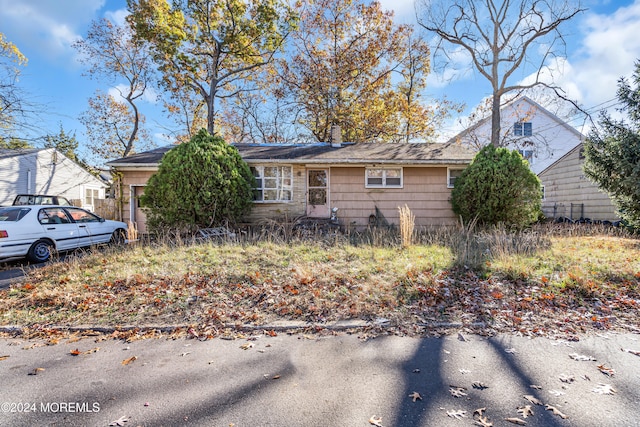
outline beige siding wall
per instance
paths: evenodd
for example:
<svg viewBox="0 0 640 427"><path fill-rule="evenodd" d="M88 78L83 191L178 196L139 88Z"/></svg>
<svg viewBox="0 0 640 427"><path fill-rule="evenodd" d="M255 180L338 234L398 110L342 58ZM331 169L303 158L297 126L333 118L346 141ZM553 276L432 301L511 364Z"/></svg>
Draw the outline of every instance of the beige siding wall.
<svg viewBox="0 0 640 427"><path fill-rule="evenodd" d="M450 224L456 222L450 203L451 190L447 186L447 167L403 167L403 189L383 189L365 188L365 167L332 167L330 174L330 191L331 207L337 207L340 223L345 226L368 226L370 215L375 214L376 207L380 210L389 223L398 224L399 220L399 207L408 205L415 217L416 226L437 225Z"/></svg>
<svg viewBox="0 0 640 427"><path fill-rule="evenodd" d="M580 158L581 145L571 151L563 158L544 171L539 176L545 188L545 198L543 202L543 211L547 218L570 217L575 220L582 216L594 220L615 220L619 218L607 194L599 190L597 186L588 180L585 176L582 167L584 160Z"/></svg>
<svg viewBox="0 0 640 427"><path fill-rule="evenodd" d="M447 167L403 167L403 189L381 189L365 188L365 167L330 167L330 185L329 194L330 206L339 208L338 215L341 224L346 227L353 226L362 227L368 225L370 215L375 214L377 206L389 223L398 224L399 220L398 208L407 204L415 216L416 226L439 225L456 223L456 218L452 211L450 201L451 189L447 188ZM254 223L264 219L293 219L306 214L306 168L302 165L294 165L293 170L293 181L294 201L286 203L255 203L250 214L245 217L245 221ZM154 171L133 171L123 171L123 188L124 194L123 221L131 221L130 196L130 186L144 186ZM139 231L144 232L146 228L141 215L138 215L138 221L134 221Z"/></svg>
<svg viewBox="0 0 640 427"><path fill-rule="evenodd" d="M134 170L132 171L121 171L123 175L122 178L123 203L122 216L122 221L127 222L132 221L131 212L131 195L130 188L133 186L145 186L148 180L155 171L146 171ZM145 216L138 210L134 214L138 218L133 218L133 222L137 228L139 232L143 233L146 231ZM142 194L143 190L138 190L136 194ZM134 202L134 207L138 204Z"/></svg>

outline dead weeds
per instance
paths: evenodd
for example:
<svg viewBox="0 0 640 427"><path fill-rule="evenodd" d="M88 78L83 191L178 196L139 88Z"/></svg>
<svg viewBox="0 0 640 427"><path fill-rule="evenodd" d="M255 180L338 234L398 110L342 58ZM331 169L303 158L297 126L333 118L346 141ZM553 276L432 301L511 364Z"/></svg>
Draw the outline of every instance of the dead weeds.
<svg viewBox="0 0 640 427"><path fill-rule="evenodd" d="M637 239L601 235L585 237L571 236L550 236L549 247L536 252L506 253L487 259L482 268L468 269L455 264L455 253L445 245L412 245L404 248L341 244L326 246L303 243L290 244L260 243L251 245L234 243L215 244L142 246L112 253L96 253L31 271L25 281L0 292L0 325L15 326L26 336L51 333L54 340L62 330L90 333L97 330L120 337L152 335L164 327L163 335L182 334L197 337L219 336L232 328L267 329L278 322L293 321L317 331L336 322L357 319L365 322L373 330L412 335L422 334L448 326L478 328L485 333L508 332L569 338L588 331L625 328L640 331L639 305L640 251Z"/></svg>

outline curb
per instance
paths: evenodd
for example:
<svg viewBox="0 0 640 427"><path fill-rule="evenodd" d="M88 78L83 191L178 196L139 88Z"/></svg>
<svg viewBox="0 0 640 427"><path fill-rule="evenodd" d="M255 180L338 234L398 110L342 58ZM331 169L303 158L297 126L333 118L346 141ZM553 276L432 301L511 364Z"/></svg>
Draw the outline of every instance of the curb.
<svg viewBox="0 0 640 427"><path fill-rule="evenodd" d="M226 324L218 326L220 330L233 330L241 332L272 331L278 332L311 330L312 331L336 331L361 330L374 328L383 329L392 329L396 326L387 321L381 321L345 320L328 323L321 323L291 322L283 321L262 325L238 324ZM167 333L191 329L194 325L152 325L136 326L132 325L112 326L91 326L87 325L73 326L66 326L56 325L31 327L15 325L0 326L0 333L21 335L31 330L50 330L72 332L92 332L106 334L117 332L128 332L132 331L147 332L153 331ZM486 325L483 321L467 324L456 322L439 322L428 324L424 323L416 324L416 326L428 329L460 329L465 327L486 329Z"/></svg>

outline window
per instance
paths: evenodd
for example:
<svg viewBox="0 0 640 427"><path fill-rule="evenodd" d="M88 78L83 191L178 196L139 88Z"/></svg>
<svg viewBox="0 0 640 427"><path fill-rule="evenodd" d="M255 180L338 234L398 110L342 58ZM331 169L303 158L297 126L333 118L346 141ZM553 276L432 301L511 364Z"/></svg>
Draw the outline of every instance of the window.
<svg viewBox="0 0 640 427"><path fill-rule="evenodd" d="M532 136L532 123L530 122L518 122L514 123L514 136Z"/></svg>
<svg viewBox="0 0 640 427"><path fill-rule="evenodd" d="M94 222L100 222L100 218L95 215L91 214L91 213L78 208L66 208L69 213L75 222L81 223Z"/></svg>
<svg viewBox="0 0 640 427"><path fill-rule="evenodd" d="M526 160L531 164L533 160L534 156L534 151L532 150L519 149L518 151L522 156L525 160Z"/></svg>
<svg viewBox="0 0 640 427"><path fill-rule="evenodd" d="M545 186L543 185L541 185L541 190L542 200L545 200L546 198L545 190Z"/></svg>
<svg viewBox="0 0 640 427"><path fill-rule="evenodd" d="M99 197L99 191L98 189L94 189L86 188L85 191L85 205L88 205L93 206L94 204L94 200L98 199Z"/></svg>
<svg viewBox="0 0 640 427"><path fill-rule="evenodd" d="M293 174L291 166L252 166L251 170L256 181L256 186L254 189L254 201L259 202L283 202L292 200L292 192Z"/></svg>
<svg viewBox="0 0 640 427"><path fill-rule="evenodd" d="M402 168L367 168L365 171L366 180L365 181L365 188L402 188L402 184L403 172Z"/></svg>
<svg viewBox="0 0 640 427"><path fill-rule="evenodd" d="M455 180L462 174L463 170L464 169L448 169L447 185L449 189L454 187Z"/></svg>

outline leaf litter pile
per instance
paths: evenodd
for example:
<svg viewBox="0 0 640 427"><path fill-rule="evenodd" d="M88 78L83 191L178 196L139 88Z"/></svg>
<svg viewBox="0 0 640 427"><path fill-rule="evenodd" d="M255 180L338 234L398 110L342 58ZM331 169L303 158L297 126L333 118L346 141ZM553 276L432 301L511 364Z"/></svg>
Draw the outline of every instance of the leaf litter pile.
<svg viewBox="0 0 640 427"><path fill-rule="evenodd" d="M250 245L234 244L162 245L133 247L118 251L97 252L30 271L23 282L0 291L1 326L15 326L26 334L73 326L115 329L126 327L173 327L187 331L199 337L213 337L230 327L267 327L282 321L293 321L320 330L336 321L357 320L366 322L371 333L390 333L406 335L441 334L450 326L464 326L484 333L515 332L530 336L571 337L586 331L613 329L640 330L639 304L640 244L636 239L607 236L575 237L550 237L548 246L526 255L503 254L489 259L475 269L456 263L456 252L444 245L415 245L404 248L366 245L280 244L269 242Z"/></svg>

